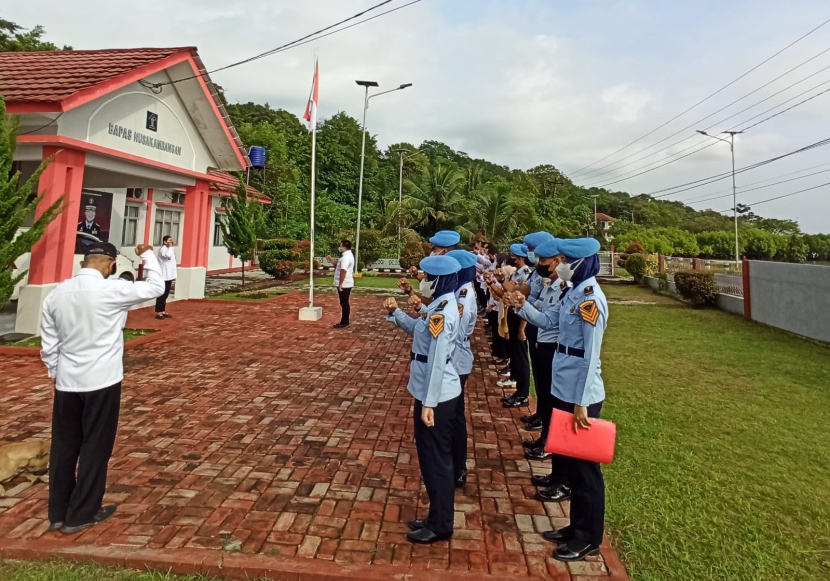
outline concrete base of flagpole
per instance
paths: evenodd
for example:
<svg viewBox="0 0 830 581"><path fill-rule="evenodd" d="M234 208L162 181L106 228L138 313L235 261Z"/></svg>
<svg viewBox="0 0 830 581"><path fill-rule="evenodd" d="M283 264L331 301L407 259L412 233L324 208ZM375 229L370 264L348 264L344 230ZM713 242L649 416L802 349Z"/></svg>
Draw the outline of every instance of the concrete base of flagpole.
<svg viewBox="0 0 830 581"><path fill-rule="evenodd" d="M299 310L299 321L317 321L322 318L323 314L322 307L304 307Z"/></svg>

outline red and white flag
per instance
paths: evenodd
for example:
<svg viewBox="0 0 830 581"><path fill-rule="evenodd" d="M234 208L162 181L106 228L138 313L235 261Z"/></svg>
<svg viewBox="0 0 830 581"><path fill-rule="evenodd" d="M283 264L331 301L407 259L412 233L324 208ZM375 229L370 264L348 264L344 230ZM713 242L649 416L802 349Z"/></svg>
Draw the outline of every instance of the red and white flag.
<svg viewBox="0 0 830 581"><path fill-rule="evenodd" d="M308 121L312 130L316 127L316 126L319 86L319 61L316 61L312 87L309 99L303 118Z"/></svg>

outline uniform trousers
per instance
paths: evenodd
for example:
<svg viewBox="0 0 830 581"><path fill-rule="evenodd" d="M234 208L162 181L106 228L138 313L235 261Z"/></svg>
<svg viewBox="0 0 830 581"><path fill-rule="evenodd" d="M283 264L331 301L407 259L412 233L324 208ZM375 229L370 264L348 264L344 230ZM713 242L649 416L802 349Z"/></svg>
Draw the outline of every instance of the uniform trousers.
<svg viewBox="0 0 830 581"><path fill-rule="evenodd" d="M453 531L454 515L454 471L452 449L452 433L458 406L457 397L439 404L434 408L434 426L428 427L421 421L422 402L415 400L414 409L414 431L420 468L430 503L428 516L425 522L426 528L437 534L448 534Z"/></svg>
<svg viewBox="0 0 830 581"><path fill-rule="evenodd" d="M479 310L486 308L487 298L483 288L476 280L473 284L476 296Z"/></svg>
<svg viewBox="0 0 830 581"><path fill-rule="evenodd" d="M458 400L452 433L452 449L454 472L454 479L457 480L463 476L466 471L467 449L467 436L468 438L465 409L465 387L469 374L459 375L462 391L461 395L457 398Z"/></svg>
<svg viewBox="0 0 830 581"><path fill-rule="evenodd" d="M492 354L494 358L503 359L508 357L504 338L499 335L498 328L498 321L499 313L494 310L487 314L488 321L492 334L491 343L492 341Z"/></svg>
<svg viewBox="0 0 830 581"><path fill-rule="evenodd" d="M554 403L557 399L552 393L552 366L557 344L553 343L537 343L536 352L536 359L534 363L534 377L536 382L537 402L537 411L542 421L542 429L540 437L543 445L547 443L551 420L554 407ZM557 485L568 484L563 473L561 462L562 456L554 454L551 459L551 486Z"/></svg>
<svg viewBox="0 0 830 581"><path fill-rule="evenodd" d="M338 289L339 303L341 307L341 320L339 324L348 325L350 321L350 295L353 288L343 288L342 290Z"/></svg>
<svg viewBox="0 0 830 581"><path fill-rule="evenodd" d="M506 346L507 354L510 360L510 366L511 380L516 381L516 396L524 398L529 397L530 377L530 369L527 340L520 340L518 337L519 327L522 320L512 309L508 310L507 317L509 338L506 341Z"/></svg>
<svg viewBox="0 0 830 581"><path fill-rule="evenodd" d="M540 382L537 373L537 347L538 327L528 322L525 329L528 347L531 375L533 379L537 394L537 409L538 407L538 400L540 388Z"/></svg>
<svg viewBox="0 0 830 581"><path fill-rule="evenodd" d="M599 463L564 456L560 456L555 464L571 487L570 524L568 528L574 538L593 545L601 545L603 536L605 504L605 490L603 477ZM554 408L573 413L574 405L554 397ZM602 402L588 406L588 417L599 418Z"/></svg>
<svg viewBox="0 0 830 581"><path fill-rule="evenodd" d="M56 390L53 404L52 435L49 469L49 493L48 516L51 523L63 522L67 527L90 523L101 508L106 486L107 469L115 440L120 409L121 382L109 387L89 392L68 392Z"/></svg>
<svg viewBox="0 0 830 581"><path fill-rule="evenodd" d="M173 281L174 280L165 280L165 290L163 294L156 299L155 312L157 313L161 313L166 311L166 303L170 293Z"/></svg>

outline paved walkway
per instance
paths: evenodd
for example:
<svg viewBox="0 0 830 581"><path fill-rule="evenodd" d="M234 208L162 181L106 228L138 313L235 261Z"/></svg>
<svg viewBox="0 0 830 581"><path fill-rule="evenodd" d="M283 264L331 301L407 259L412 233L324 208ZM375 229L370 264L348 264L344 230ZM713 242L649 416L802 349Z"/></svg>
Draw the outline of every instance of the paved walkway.
<svg viewBox="0 0 830 581"><path fill-rule="evenodd" d="M419 579L594 579L611 574L613 580L627 577L607 542L601 558L565 566L549 557L554 546L542 540L540 532L565 524L565 506L534 501L530 473L545 468L523 460L519 414L502 408L493 365L480 327L472 343L478 359L468 384L470 434L469 483L456 497L455 534L451 541L428 546L411 546L405 539L407 520L426 515L426 500L412 438L411 399L406 391L410 339L384 320L380 297L355 297L352 328L338 331L329 327L339 313L334 296L320 296L326 315L318 324L295 321L306 297L295 292L258 305L192 301L173 304L174 319L163 322L170 332L127 352L120 428L109 475L107 501L120 504L112 520L72 537L46 532L47 486L17 479L5 485L9 494L0 500L0 555L34 559L54 554L73 559L91 557L101 562L136 567L171 567L178 572L204 572L242 578L268 575L276 579L405 579L408 573ZM15 441L32 436L49 437L51 390L38 357L0 355L0 440ZM159 328L148 309L130 313L129 328Z"/></svg>

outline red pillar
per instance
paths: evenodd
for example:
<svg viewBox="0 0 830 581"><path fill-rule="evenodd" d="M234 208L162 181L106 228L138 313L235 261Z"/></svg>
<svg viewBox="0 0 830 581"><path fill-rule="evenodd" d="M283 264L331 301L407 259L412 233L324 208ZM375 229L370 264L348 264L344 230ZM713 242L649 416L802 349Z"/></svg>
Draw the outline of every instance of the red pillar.
<svg viewBox="0 0 830 581"><path fill-rule="evenodd" d="M60 197L64 196L65 209L54 221L47 226L44 235L32 248L28 284L33 285L41 285L57 283L72 277L75 243L78 220L78 209L80 204L85 163L85 152L73 150L59 150L54 147L43 147L43 159L55 155L54 159L41 175L38 186L38 191L43 197L35 210L38 217Z"/></svg>
<svg viewBox="0 0 830 581"><path fill-rule="evenodd" d="M743 258L742 263L743 294L744 308L744 318L747 320L752 320L751 302L750 263L746 258Z"/></svg>
<svg viewBox="0 0 830 581"><path fill-rule="evenodd" d="M149 245L151 244L151 228L154 191L152 188L147 188L147 202L145 205L145 219L144 244Z"/></svg>
<svg viewBox="0 0 830 581"><path fill-rule="evenodd" d="M665 256L659 253L658 258L658 272L662 274L666 272Z"/></svg>
<svg viewBox="0 0 830 581"><path fill-rule="evenodd" d="M211 212L209 189L209 182L202 180L198 180L195 185L187 188L185 198L184 221L185 221L181 243L182 253L180 266L184 268L207 267L209 235Z"/></svg>

